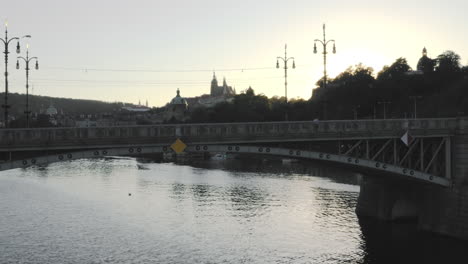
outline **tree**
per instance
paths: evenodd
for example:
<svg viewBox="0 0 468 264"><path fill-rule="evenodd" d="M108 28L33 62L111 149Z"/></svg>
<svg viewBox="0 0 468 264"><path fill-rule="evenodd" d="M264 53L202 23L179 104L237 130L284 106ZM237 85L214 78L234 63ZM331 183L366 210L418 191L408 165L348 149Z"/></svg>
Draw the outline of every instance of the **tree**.
<svg viewBox="0 0 468 264"><path fill-rule="evenodd" d="M460 60L461 59L459 55L452 51L448 50L443 53L437 57L437 71L443 73L456 73L460 72L461 69Z"/></svg>
<svg viewBox="0 0 468 264"><path fill-rule="evenodd" d="M364 65L361 63L360 63L354 67L354 73L353 71L354 80L360 82L369 82L369 83L374 81L373 73L374 69L372 67L368 67Z"/></svg>
<svg viewBox="0 0 468 264"><path fill-rule="evenodd" d="M436 60L429 58L425 55L418 61L417 68L417 70L425 73L429 73L434 71L434 68L436 64Z"/></svg>
<svg viewBox="0 0 468 264"><path fill-rule="evenodd" d="M468 75L468 66L464 66L464 68L463 66L461 70L464 75Z"/></svg>
<svg viewBox="0 0 468 264"><path fill-rule="evenodd" d="M402 75L411 70L411 68L408 64L406 59L401 57L400 57L390 66L384 66L384 68L379 72L377 76L377 80L381 81L396 78L400 78Z"/></svg>

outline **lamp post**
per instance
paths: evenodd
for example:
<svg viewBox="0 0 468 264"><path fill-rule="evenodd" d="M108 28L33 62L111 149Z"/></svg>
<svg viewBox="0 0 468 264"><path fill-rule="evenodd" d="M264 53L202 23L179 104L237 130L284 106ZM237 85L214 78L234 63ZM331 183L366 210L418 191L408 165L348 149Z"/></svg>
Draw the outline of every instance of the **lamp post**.
<svg viewBox="0 0 468 264"><path fill-rule="evenodd" d="M5 37L4 39L0 38L4 45L5 63L5 74L4 72L5 80L5 86L4 103L1 108L4 108L4 127L8 129L8 109L11 105L8 105L8 58L9 51L8 50L9 45L13 40L17 40L16 51L19 55L20 51L19 37L8 38L8 24L6 21L5 26ZM32 36L28 35L26 35L22 37L24 38L25 37L29 38Z"/></svg>
<svg viewBox="0 0 468 264"><path fill-rule="evenodd" d="M326 28L324 23L323 25L323 40L317 39L314 40L314 54L317 54L317 42L321 43L323 47L323 53L322 51L323 57L323 63L324 67L323 74L323 86L325 91L327 84L327 77L326 64L327 64L326 60L328 52L327 51L327 45L331 42L333 42L333 47L332 51L334 55L336 52L335 40L327 40L326 37ZM324 102L324 118L325 120L327 115L326 112L326 106L327 100L325 97Z"/></svg>
<svg viewBox="0 0 468 264"><path fill-rule="evenodd" d="M381 103L383 106L383 119L386 119L386 105L391 104L391 102L389 101L380 101L376 103L380 105Z"/></svg>
<svg viewBox="0 0 468 264"><path fill-rule="evenodd" d="M16 64L16 68L19 69L20 67L19 63L19 59L21 59L25 62L26 66L25 68L26 72L26 109L24 112L26 115L26 127L29 128L29 116L31 112L29 109L29 97L28 99L29 93L29 69L30 71L29 65L30 61L35 60L35 69L37 70L39 69L38 58L36 57L29 57L29 45L27 45L26 56L26 58L19 56Z"/></svg>
<svg viewBox="0 0 468 264"><path fill-rule="evenodd" d="M289 60L291 60L293 61L292 68L295 69L295 64L294 57L287 57L287 44L285 44L285 53L284 57L277 57L276 68L278 68L280 67L279 63L279 59L281 59L282 60L284 64L284 68L285 88L285 100L286 104L288 102L287 95L287 72L288 68L287 64Z"/></svg>
<svg viewBox="0 0 468 264"><path fill-rule="evenodd" d="M360 105L358 105L353 108L354 116L354 120L357 120L358 118L358 110L360 107Z"/></svg>
<svg viewBox="0 0 468 264"><path fill-rule="evenodd" d="M335 40L326 40L326 37L325 24L323 24L323 41L318 39L315 39L314 42L314 54L317 54L317 48L316 43L319 42L322 44L323 48L323 55L324 73L324 77L323 84L324 88L326 88L327 82L326 61L326 57L328 53L327 50L327 45L331 42L333 42L333 51L332 49L333 54L336 54L336 51Z"/></svg>
<svg viewBox="0 0 468 264"><path fill-rule="evenodd" d="M410 96L408 97L414 101L414 119L418 118L417 117L417 101L418 99L422 99L422 96Z"/></svg>

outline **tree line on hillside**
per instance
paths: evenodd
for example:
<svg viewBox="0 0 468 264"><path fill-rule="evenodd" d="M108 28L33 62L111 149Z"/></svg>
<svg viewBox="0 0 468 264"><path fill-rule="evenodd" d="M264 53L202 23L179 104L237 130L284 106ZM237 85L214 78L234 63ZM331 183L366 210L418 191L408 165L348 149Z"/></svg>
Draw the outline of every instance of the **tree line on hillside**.
<svg viewBox="0 0 468 264"><path fill-rule="evenodd" d="M252 88L241 94L235 96L232 102L226 102L218 104L212 108L198 108L191 111L191 117L189 122L242 122L296 120L303 120L324 119L325 112L327 119L362 119L383 118L383 108L385 104L386 118L414 118L415 99L417 108L417 117L451 117L468 113L468 66L462 66L460 62L460 56L452 51L446 51L433 60L424 56L420 60L417 71L413 71L405 58L399 58L389 66L385 66L382 70L375 75L373 69L362 64L350 67L328 82L327 87L323 89L323 78L318 81L316 91L310 100L295 99L286 103L283 97L268 98L262 94L256 94Z"/></svg>
<svg viewBox="0 0 468 264"><path fill-rule="evenodd" d="M33 95L29 95L29 108L32 113L41 113L51 106L55 107L60 113L63 109L63 112L69 115L87 114L108 113L120 109L123 105L123 103L119 102L110 103L96 100L72 99ZM10 111L11 116L22 116L26 108L26 94L10 93L8 95L8 104L11 106ZM4 93L0 93L0 99L3 103Z"/></svg>

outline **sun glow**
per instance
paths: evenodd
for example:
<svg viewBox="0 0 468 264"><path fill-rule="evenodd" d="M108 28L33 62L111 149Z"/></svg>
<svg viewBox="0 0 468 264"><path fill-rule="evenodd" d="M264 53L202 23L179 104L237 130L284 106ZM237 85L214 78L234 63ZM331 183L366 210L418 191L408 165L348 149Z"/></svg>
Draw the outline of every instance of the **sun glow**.
<svg viewBox="0 0 468 264"><path fill-rule="evenodd" d="M372 67L374 70L374 74L376 74L386 65L390 65L395 58L390 58L384 54L375 50L358 48L356 49L351 49L343 50L341 54L334 56L329 56L329 62L327 66L328 70L328 74L332 79L344 71L349 67L354 66L361 63L365 66Z"/></svg>

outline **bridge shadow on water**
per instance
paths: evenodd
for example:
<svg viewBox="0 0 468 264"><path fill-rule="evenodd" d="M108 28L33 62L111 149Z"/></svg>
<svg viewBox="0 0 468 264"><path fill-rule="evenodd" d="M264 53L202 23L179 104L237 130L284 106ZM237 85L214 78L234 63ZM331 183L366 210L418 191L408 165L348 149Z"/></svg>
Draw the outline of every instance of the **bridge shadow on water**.
<svg viewBox="0 0 468 264"><path fill-rule="evenodd" d="M416 226L417 222L398 222L396 223L380 221L364 217L359 217L359 224L361 228L362 243L361 247L365 254L361 263L371 264L386 263L423 263L427 264L446 263L466 263L467 252L468 248L468 242L438 235L418 230Z"/></svg>
<svg viewBox="0 0 468 264"><path fill-rule="evenodd" d="M254 157L216 161L210 160L185 162L180 164L188 165L196 168L211 169L216 169L233 172L245 172L254 173L259 176L266 175L269 177L274 177L274 175L287 179L290 176L311 176L325 178L337 183L355 185L359 185L362 176L358 173L351 172L342 168L335 167L312 160L296 160L284 162L280 159L263 158L261 157Z"/></svg>

